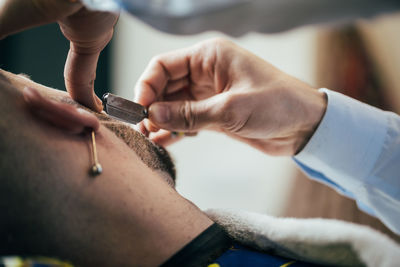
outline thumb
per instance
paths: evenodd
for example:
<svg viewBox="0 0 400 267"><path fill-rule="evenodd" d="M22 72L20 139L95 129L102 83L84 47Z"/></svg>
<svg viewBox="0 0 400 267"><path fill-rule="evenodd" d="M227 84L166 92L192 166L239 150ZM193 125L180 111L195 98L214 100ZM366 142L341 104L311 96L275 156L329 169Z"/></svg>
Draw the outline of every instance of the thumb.
<svg viewBox="0 0 400 267"><path fill-rule="evenodd" d="M208 99L199 101L184 101L162 102L154 102L149 108L149 117L150 121L159 127L171 131L193 132L210 127L218 123L219 114L218 101L213 97Z"/></svg>
<svg viewBox="0 0 400 267"><path fill-rule="evenodd" d="M65 83L67 90L70 94L73 99L82 104L96 111L102 111L102 103L100 99L95 95L94 90L94 84L96 73L96 69L99 56L100 52L90 53L81 53L78 51L70 49L67 59L64 71Z"/></svg>

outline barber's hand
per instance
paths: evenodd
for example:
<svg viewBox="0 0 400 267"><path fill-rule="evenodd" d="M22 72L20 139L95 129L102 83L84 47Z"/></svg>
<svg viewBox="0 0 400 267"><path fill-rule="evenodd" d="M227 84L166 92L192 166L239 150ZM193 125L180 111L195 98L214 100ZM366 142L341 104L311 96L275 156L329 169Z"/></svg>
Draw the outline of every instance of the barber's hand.
<svg viewBox="0 0 400 267"><path fill-rule="evenodd" d="M64 72L66 87L72 98L81 103L97 111L102 110L102 105L101 101L94 93L94 83L96 72L97 63L100 53L110 40L113 34L113 28L118 18L118 14L103 12L95 12L87 10L79 1L73 0L3 0L0 4L0 40L8 35L31 27L50 23L54 22L58 22L63 33L70 42L70 49L67 59Z"/></svg>
<svg viewBox="0 0 400 267"><path fill-rule="evenodd" d="M192 47L161 55L153 59L141 77L136 87L136 101L145 106L149 106L149 121L145 122L146 130L156 132L161 128L171 131L186 132L196 132L202 129L210 129L223 132L230 136L245 142L257 148L266 153L276 155L293 155L304 146L315 130L325 112L326 102L324 94L304 83L282 72L258 57L228 41L221 39L216 39L198 44ZM163 131L155 134L153 140L160 143L169 143L169 132Z"/></svg>

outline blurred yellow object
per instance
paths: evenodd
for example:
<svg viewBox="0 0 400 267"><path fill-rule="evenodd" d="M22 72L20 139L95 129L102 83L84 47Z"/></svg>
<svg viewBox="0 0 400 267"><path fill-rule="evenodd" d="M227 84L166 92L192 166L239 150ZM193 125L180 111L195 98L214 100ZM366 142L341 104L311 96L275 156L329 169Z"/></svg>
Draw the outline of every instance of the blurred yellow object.
<svg viewBox="0 0 400 267"><path fill-rule="evenodd" d="M37 266L46 267L73 267L73 265L69 263L64 262L54 259L47 258L45 257L40 257L25 259L20 257L16 257L12 256L14 257L6 257L0 258L0 266L9 267L33 267Z"/></svg>

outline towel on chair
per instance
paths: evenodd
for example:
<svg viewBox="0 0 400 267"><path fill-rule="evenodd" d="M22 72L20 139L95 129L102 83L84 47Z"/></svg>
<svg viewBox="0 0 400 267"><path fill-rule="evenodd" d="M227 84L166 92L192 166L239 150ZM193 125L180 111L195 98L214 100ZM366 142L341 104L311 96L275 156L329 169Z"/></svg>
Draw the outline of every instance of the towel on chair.
<svg viewBox="0 0 400 267"><path fill-rule="evenodd" d="M226 209L212 209L205 212L211 219L222 226L234 240L244 245L263 252L290 258L297 260L324 265L347 266L395 267L400 266L400 246L383 234L369 227L337 220L327 219L307 219L281 218L249 212Z"/></svg>

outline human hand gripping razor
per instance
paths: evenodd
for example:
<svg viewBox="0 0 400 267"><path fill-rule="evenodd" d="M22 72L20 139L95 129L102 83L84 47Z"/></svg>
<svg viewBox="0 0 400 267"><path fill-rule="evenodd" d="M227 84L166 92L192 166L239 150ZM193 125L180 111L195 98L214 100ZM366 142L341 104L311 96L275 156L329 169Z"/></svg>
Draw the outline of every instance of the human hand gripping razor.
<svg viewBox="0 0 400 267"><path fill-rule="evenodd" d="M143 119L148 118L148 112L147 108L139 104L110 93L105 93L102 98L104 107L104 110L109 116L122 121L133 124L136 124L142 121Z"/></svg>
<svg viewBox="0 0 400 267"><path fill-rule="evenodd" d="M142 121L143 119L148 118L148 112L147 108L139 104L110 93L105 93L102 98L103 102L104 110L109 116L121 121L133 124L136 124ZM186 136L196 136L198 132L188 133L178 132L172 131L170 137L174 139L179 138Z"/></svg>

